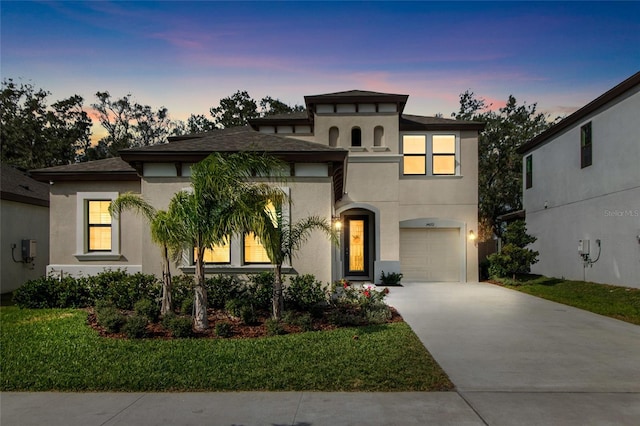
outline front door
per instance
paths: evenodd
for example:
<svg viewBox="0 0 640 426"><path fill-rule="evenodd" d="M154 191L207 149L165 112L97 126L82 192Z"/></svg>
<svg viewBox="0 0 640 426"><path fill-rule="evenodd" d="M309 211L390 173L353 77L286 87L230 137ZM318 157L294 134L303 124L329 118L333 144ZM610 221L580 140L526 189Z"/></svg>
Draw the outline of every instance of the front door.
<svg viewBox="0 0 640 426"><path fill-rule="evenodd" d="M369 218L368 216L345 216L344 264L345 268L345 277L353 276L354 277L368 277L369 275Z"/></svg>

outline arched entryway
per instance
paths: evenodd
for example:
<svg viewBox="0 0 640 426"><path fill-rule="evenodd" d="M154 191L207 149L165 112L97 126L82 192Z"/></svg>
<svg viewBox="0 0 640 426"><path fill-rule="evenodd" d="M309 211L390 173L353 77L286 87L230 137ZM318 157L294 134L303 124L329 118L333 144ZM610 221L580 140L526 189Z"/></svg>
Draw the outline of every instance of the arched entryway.
<svg viewBox="0 0 640 426"><path fill-rule="evenodd" d="M341 276L352 281L374 281L374 268L376 257L376 247L377 243L376 233L377 225L375 212L366 208L358 207L353 207L339 211L342 227L340 250L340 268Z"/></svg>

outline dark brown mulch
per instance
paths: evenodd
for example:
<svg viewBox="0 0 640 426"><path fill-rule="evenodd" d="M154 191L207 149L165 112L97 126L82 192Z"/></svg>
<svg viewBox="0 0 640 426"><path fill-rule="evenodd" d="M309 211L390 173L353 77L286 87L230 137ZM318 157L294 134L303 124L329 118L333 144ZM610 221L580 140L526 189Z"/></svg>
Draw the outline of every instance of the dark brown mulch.
<svg viewBox="0 0 640 426"><path fill-rule="evenodd" d="M266 315L259 317L257 323L253 325L246 325L239 319L219 310L209 309L208 311L209 329L201 332L194 332L194 338L219 338L215 332L215 325L219 322L226 322L231 324L233 334L231 338L242 339L263 337L268 336L267 329L265 322L269 317ZM92 328L98 332L101 337L120 339L126 339L125 333L111 333L106 330L97 322L95 313L93 308L87 308L88 315L87 320L87 324ZM174 338L169 330L165 329L160 322L156 323L151 323L147 325L147 338L169 340ZM323 331L336 329L340 327L330 323L327 319L329 312L328 310L323 317L318 319L313 318L313 327L314 331ZM283 323L282 324L287 334L304 332L300 326ZM390 307L392 316L388 323L403 322L403 319L394 307ZM125 314L133 314L130 312L125 312Z"/></svg>

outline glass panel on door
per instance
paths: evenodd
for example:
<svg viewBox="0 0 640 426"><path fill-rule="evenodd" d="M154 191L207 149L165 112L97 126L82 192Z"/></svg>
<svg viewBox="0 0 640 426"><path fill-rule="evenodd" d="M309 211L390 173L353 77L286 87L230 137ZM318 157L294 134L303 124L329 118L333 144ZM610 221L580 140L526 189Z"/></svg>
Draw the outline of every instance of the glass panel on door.
<svg viewBox="0 0 640 426"><path fill-rule="evenodd" d="M365 263L364 259L365 253L365 220L349 220L349 272L365 272Z"/></svg>

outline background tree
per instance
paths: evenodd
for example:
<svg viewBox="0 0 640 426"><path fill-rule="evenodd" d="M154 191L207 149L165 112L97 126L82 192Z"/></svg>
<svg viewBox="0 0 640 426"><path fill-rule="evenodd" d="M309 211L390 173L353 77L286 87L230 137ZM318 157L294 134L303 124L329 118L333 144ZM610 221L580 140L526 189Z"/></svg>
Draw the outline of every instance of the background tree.
<svg viewBox="0 0 640 426"><path fill-rule="evenodd" d="M270 96L266 96L260 100L260 110L262 116L270 116L280 114L287 114L295 112L301 112L305 111L305 107L297 104L292 107L284 103L278 99L274 99Z"/></svg>
<svg viewBox="0 0 640 426"><path fill-rule="evenodd" d="M161 310L161 314L163 315L172 310L171 290L172 286L172 280L170 264L170 254L177 255L180 251L180 242L177 236L177 229L175 218L171 217L166 211L161 210L157 210L138 194L129 192L121 194L110 204L109 209L110 214L116 218L125 210L132 210L141 215L149 222L150 226L152 240L157 244L161 246L162 254L163 280Z"/></svg>
<svg viewBox="0 0 640 426"><path fill-rule="evenodd" d="M257 104L249 95L247 91L238 91L229 97L221 99L218 107L211 107L210 113L214 119L215 125L220 128L225 128L243 126L247 124L248 120L260 117Z"/></svg>
<svg viewBox="0 0 640 426"><path fill-rule="evenodd" d="M221 99L218 107L211 107L210 112L214 119L213 122L218 128L226 128L248 125L248 120L260 117L304 111L305 107L301 105L290 106L277 99L267 96L261 99L259 103L260 107L258 109L258 103L245 91L238 90L236 93L229 97Z"/></svg>
<svg viewBox="0 0 640 426"><path fill-rule="evenodd" d="M191 190L178 192L171 201L169 207L169 216L176 219L179 239L184 249L195 252L194 325L197 331L208 328L207 307L207 295L205 286L204 255L205 249L211 249L232 236L252 230L255 218L260 212L255 210L256 200L271 200L275 203L282 203L286 197L282 190L266 183L258 183L251 180L254 175L269 176L282 169L281 162L271 157L247 153L236 153L224 156L216 152L192 167Z"/></svg>
<svg viewBox="0 0 640 426"><path fill-rule="evenodd" d="M460 95L460 110L452 115L457 119L478 121L486 123L485 129L479 136L479 205L480 239L487 240L494 234L500 237L503 231L498 225L497 216L522 208L522 157L516 151L519 146L549 128L553 123L548 120L548 116L537 112L537 104L527 105L518 105L515 97L509 96L506 105L497 111L490 110L484 99L477 98L473 92L467 91Z"/></svg>
<svg viewBox="0 0 640 426"><path fill-rule="evenodd" d="M0 134L2 162L23 168L28 169L70 164L80 160L90 143L91 127L91 120L83 109L83 98L77 95L47 105L47 99L50 93L42 89L37 89L31 84L16 84L11 78L2 81L0 96Z"/></svg>
<svg viewBox="0 0 640 426"><path fill-rule="evenodd" d="M147 146L166 142L166 138L170 134L171 124L168 114L168 110L164 107L154 110L149 106L132 101L130 93L119 99L113 99L108 91L96 93L97 102L92 105L98 117L98 120L108 135L99 140L97 145L91 148L87 154L88 159L98 159L118 156L118 150L134 147Z"/></svg>

